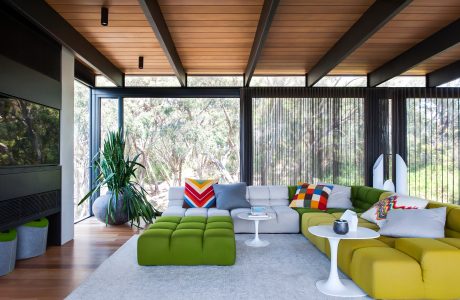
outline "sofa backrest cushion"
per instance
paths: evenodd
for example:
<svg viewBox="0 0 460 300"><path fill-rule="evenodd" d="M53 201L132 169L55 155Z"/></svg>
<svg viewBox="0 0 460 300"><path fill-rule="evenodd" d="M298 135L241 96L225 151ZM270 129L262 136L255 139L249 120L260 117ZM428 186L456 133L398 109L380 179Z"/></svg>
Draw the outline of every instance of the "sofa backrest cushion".
<svg viewBox="0 0 460 300"><path fill-rule="evenodd" d="M379 201L381 194L387 191L365 186L351 186L351 199L354 207L363 210L367 210L377 202Z"/></svg>
<svg viewBox="0 0 460 300"><path fill-rule="evenodd" d="M288 195L289 195L288 197L289 201L292 201L296 193L297 189L297 185L292 185L288 186Z"/></svg>
<svg viewBox="0 0 460 300"><path fill-rule="evenodd" d="M289 201L288 186L248 186L247 189L246 198L252 206L289 206ZM168 198L169 200L168 207L173 207L178 206L182 207L184 199L184 187L171 187L169 190L169 194Z"/></svg>
<svg viewBox="0 0 460 300"><path fill-rule="evenodd" d="M287 186L249 186L247 196L248 201L250 202L252 206L285 206L289 205L288 194L288 190Z"/></svg>
<svg viewBox="0 0 460 300"><path fill-rule="evenodd" d="M449 237L460 238L460 206L458 205L442 203L438 202L430 201L427 207L429 209L433 208L446 207L447 211L446 223L445 230L446 237Z"/></svg>
<svg viewBox="0 0 460 300"><path fill-rule="evenodd" d="M169 204L168 202L168 207L177 207L177 206L181 207L183 206L184 198L185 187L170 187L168 194Z"/></svg>

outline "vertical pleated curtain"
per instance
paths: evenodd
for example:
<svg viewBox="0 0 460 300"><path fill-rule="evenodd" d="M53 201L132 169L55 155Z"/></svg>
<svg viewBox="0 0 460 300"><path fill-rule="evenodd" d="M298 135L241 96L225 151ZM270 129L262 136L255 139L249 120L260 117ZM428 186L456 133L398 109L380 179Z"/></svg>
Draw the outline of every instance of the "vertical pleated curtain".
<svg viewBox="0 0 460 300"><path fill-rule="evenodd" d="M449 88L429 89L419 88L395 89L395 98L405 99L406 103L407 135L407 156L409 193L418 197L448 203L459 203L460 195L460 90Z"/></svg>
<svg viewBox="0 0 460 300"><path fill-rule="evenodd" d="M300 181L313 183L319 181L323 181L351 185L364 183L364 109L365 89L319 88L308 89L298 88L264 88L266 89L251 89L252 105L253 161L253 184L258 185L295 184Z"/></svg>

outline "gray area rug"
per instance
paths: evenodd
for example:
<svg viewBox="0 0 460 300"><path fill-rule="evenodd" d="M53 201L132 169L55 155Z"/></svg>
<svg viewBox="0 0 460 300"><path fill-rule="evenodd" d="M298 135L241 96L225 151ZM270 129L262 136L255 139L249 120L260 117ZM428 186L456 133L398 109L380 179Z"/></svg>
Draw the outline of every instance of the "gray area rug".
<svg viewBox="0 0 460 300"><path fill-rule="evenodd" d="M260 237L270 241L270 245L264 248L250 248L243 243L254 235L240 234L235 237L237 241L237 258L235 266L138 266L136 258L137 236L134 236L121 247L110 257L74 291L66 298L70 300L84 299L234 299L337 299L322 294L316 289L315 282L320 279L327 278L329 270L329 259L315 248L307 239L300 234L265 234ZM342 278L347 277L341 273Z"/></svg>

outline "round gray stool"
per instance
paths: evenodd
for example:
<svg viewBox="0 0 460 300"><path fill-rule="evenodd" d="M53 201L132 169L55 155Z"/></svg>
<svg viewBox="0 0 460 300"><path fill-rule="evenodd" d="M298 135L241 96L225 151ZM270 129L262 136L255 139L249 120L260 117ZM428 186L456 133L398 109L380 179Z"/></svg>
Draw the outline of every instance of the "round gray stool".
<svg viewBox="0 0 460 300"><path fill-rule="evenodd" d="M25 224L17 228L17 250L16 257L18 260L23 259L39 256L44 254L46 250L48 229L48 221L45 217Z"/></svg>
<svg viewBox="0 0 460 300"><path fill-rule="evenodd" d="M0 232L0 276L6 275L14 270L16 258L17 235L16 230L12 229L11 230Z"/></svg>

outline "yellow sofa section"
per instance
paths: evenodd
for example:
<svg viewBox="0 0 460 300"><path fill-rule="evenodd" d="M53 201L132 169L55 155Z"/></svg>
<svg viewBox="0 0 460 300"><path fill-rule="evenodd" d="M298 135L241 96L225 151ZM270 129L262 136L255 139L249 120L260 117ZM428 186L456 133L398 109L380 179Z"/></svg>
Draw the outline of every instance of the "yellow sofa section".
<svg viewBox="0 0 460 300"><path fill-rule="evenodd" d="M342 240L339 245L338 252L338 267L370 296L379 299L460 299L460 285L457 280L460 268L460 206L434 202L430 202L427 208L447 207L447 215L445 231L446 238L440 239L408 238L397 238L382 236L377 239L369 240ZM332 224L334 220L339 219L342 213L303 213L301 221L301 232L308 239L325 255L330 256L329 244L327 240L313 235L307 231L310 226ZM378 231L378 226L363 219L359 218L359 226L370 228Z"/></svg>

